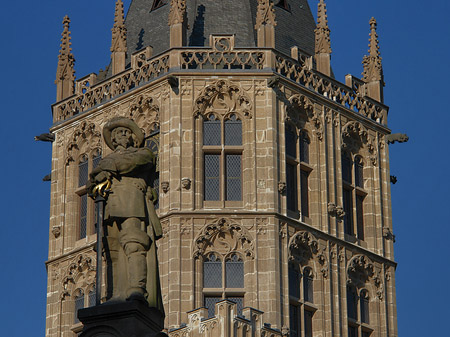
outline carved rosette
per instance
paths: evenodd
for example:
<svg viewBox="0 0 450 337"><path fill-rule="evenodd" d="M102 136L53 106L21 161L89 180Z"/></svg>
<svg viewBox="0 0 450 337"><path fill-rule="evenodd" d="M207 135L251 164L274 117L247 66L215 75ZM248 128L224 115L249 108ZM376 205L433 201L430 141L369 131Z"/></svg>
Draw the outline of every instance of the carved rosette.
<svg viewBox="0 0 450 337"><path fill-rule="evenodd" d="M66 160L66 164L68 164L72 161L75 161L77 155L82 148L85 143L86 145L85 152L91 152L97 149L101 150L101 133L97 129L95 124L91 122L87 121L83 121L74 131L67 147Z"/></svg>
<svg viewBox="0 0 450 337"><path fill-rule="evenodd" d="M205 117L212 112L218 112L225 116L235 113L251 118L251 113L252 105L250 99L239 86L225 80L219 80L213 84L209 85L203 90L195 101L194 117L203 116Z"/></svg>
<svg viewBox="0 0 450 337"><path fill-rule="evenodd" d="M225 255L233 251L241 252L245 256L252 258L254 258L254 248L253 239L246 229L243 226L228 219L221 218L208 225L205 226L194 240L193 249L193 256L197 259L204 255L209 251L215 251Z"/></svg>
<svg viewBox="0 0 450 337"><path fill-rule="evenodd" d="M296 125L299 129L303 129L306 123L310 124L312 128L314 133L320 141L323 139L323 125L322 120L319 114L314 111L314 103L308 97L299 94L295 94L289 98L289 103L286 108L286 115L285 120L290 122Z"/></svg>

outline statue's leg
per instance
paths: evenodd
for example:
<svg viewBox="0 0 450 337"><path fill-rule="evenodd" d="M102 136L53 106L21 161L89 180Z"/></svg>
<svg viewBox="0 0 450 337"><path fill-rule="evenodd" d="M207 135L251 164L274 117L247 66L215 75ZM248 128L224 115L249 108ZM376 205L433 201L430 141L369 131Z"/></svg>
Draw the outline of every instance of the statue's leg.
<svg viewBox="0 0 450 337"><path fill-rule="evenodd" d="M120 272L127 272L128 274L129 287L127 291L127 298L144 298L146 293L147 269L146 256L151 244L149 236L145 232L141 230L141 220L137 218L128 218L121 224L121 228L119 234L119 241L123 249L128 260L128 266L127 271L124 270Z"/></svg>

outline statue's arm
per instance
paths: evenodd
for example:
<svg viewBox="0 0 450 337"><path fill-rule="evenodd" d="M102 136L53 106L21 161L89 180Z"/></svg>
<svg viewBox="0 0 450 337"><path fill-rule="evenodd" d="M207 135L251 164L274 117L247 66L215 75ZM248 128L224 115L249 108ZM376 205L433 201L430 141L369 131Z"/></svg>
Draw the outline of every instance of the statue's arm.
<svg viewBox="0 0 450 337"><path fill-rule="evenodd" d="M145 166L150 167L155 164L155 157L150 149L146 148L140 148L135 152L127 153L122 155L118 158L115 161L116 168L116 172L122 175L125 175L141 167Z"/></svg>

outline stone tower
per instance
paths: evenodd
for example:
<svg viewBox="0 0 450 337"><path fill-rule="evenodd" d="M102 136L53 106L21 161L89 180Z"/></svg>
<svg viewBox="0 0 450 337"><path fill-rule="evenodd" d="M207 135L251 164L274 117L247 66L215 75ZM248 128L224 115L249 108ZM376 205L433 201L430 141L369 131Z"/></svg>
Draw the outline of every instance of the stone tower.
<svg viewBox="0 0 450 337"><path fill-rule="evenodd" d="M369 54L363 60L364 70L362 80L347 74L344 84L334 79L330 61L331 47L325 1L319 0L317 24L306 0L271 1L267 0L225 1L203 0L133 0L125 18L122 0L117 0L112 31L111 62L105 71L90 74L75 80L74 61L70 46L69 18L65 16L56 80L58 101L53 105L51 194L46 337L73 337L83 329L76 315L77 310L95 303L95 206L86 193L88 174L108 152L101 135L103 125L114 116L129 116L145 131L146 143L158 156L158 176L153 184L159 195L157 207L165 235L158 242L160 278L166 315L165 324L169 336L245 336L338 337L397 336L397 325L391 208L387 118L388 108L383 101L383 73L374 18L369 22Z"/></svg>

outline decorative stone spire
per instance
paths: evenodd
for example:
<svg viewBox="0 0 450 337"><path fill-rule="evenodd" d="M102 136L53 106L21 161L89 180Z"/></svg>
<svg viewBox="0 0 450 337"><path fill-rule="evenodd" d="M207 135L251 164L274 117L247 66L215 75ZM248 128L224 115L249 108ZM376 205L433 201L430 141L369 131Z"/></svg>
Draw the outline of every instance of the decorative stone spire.
<svg viewBox="0 0 450 337"><path fill-rule="evenodd" d="M376 31L377 25L376 19L372 17L370 21L369 55L364 56L363 60L363 64L364 70L362 74L363 76L363 80L368 84L368 88L367 92L368 96L378 100L382 102L383 98L383 94L382 89L384 85L383 76L382 63L382 59L380 55L379 49L379 45L378 36Z"/></svg>
<svg viewBox="0 0 450 337"><path fill-rule="evenodd" d="M187 19L186 16L186 0L171 0L171 5L169 14L168 23L170 27L170 47L181 47L186 44Z"/></svg>
<svg viewBox="0 0 450 337"><path fill-rule="evenodd" d="M315 31L315 57L317 66L317 70L329 76L330 76L331 72L330 57L331 51L330 34L330 30L328 26L326 5L324 0L320 0L318 7L318 22Z"/></svg>
<svg viewBox="0 0 450 337"><path fill-rule="evenodd" d="M74 94L74 85L75 75L74 66L75 60L73 55L71 52L71 40L69 27L70 25L70 20L68 16L64 16L63 23L64 28L62 34L61 43L60 47L61 47L58 58L58 63L55 83L57 86L57 101L62 100Z"/></svg>
<svg viewBox="0 0 450 337"><path fill-rule="evenodd" d="M116 0L115 10L114 25L112 29L111 60L112 58L112 74L114 75L124 70L125 70L126 60L126 53L127 49L126 40L127 31L124 22L124 9L122 0Z"/></svg>
<svg viewBox="0 0 450 337"><path fill-rule="evenodd" d="M255 28L257 31L257 41L258 47L268 47L275 48L275 27L277 24L275 20L275 14L273 4L270 0L258 0L258 4L257 11Z"/></svg>

